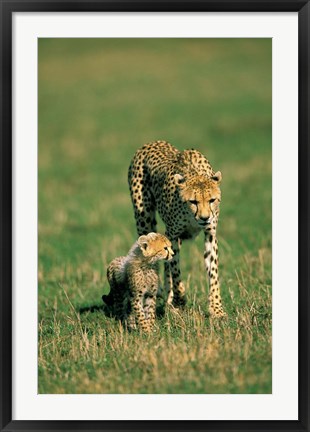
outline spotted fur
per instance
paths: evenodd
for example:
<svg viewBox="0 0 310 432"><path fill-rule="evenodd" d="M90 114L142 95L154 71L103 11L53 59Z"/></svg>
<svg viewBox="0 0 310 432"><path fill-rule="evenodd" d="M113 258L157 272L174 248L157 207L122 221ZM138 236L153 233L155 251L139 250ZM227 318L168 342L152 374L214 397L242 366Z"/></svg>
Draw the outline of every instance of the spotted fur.
<svg viewBox="0 0 310 432"><path fill-rule="evenodd" d="M182 306L186 304L185 289L181 279L179 260L179 251L182 240L195 237L200 231L204 231L205 243L204 259L209 281L209 308L210 314L218 317L225 315L221 302L218 268L218 244L216 236L216 231L219 215L219 206L221 199L220 183L222 176L220 171L215 172L206 158L197 150L185 150L180 152L169 143L164 141L157 141L146 144L136 152L129 167L128 178L130 190L135 216L138 234L142 235L152 231L156 231L156 223L155 214L157 210L166 227L166 236L170 239L174 253L173 259L165 264L165 289L168 300L175 306Z"/></svg>
<svg viewBox="0 0 310 432"><path fill-rule="evenodd" d="M174 253L171 247L171 242L163 235L152 232L146 235L142 235L132 247L127 256L115 258L109 265L107 271L107 277L111 288L108 296L103 296L103 301L107 304L111 306L116 317L125 322L128 328L132 330L138 328L145 332L149 332L153 327L155 319L156 297L159 285L158 266L160 260L170 261Z"/></svg>

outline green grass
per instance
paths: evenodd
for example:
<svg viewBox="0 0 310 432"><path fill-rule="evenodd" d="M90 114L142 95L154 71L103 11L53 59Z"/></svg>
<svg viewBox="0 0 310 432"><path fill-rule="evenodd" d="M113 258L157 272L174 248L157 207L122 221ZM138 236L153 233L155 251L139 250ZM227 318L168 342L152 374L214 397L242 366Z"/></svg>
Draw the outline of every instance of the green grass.
<svg viewBox="0 0 310 432"><path fill-rule="evenodd" d="M271 40L263 39L169 39L83 39L40 39L39 44L39 254L38 270L39 288L39 393L271 393L271 385ZM126 253L137 237L127 183L127 168L135 150L143 144L154 139L166 139L180 149L193 148L200 150L223 175L221 214L218 230L222 298L229 319L221 321L210 320L207 314L207 286L203 260L203 238L183 244L181 254L181 267L188 294L188 307L183 311L167 310L157 318L155 333L149 336L124 331L118 322L106 316L101 309L101 296L109 290L106 275L107 264L115 257Z"/></svg>

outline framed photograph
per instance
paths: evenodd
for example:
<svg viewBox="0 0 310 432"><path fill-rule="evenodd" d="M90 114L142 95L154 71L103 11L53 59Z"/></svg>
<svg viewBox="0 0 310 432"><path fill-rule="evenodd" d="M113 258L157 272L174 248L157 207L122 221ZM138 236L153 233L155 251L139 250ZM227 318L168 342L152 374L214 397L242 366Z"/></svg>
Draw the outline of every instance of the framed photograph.
<svg viewBox="0 0 310 432"><path fill-rule="evenodd" d="M116 2L1 1L1 131L2 192L1 197L1 430L252 430L309 430L309 297L308 293L309 39L309 1L289 1Z"/></svg>

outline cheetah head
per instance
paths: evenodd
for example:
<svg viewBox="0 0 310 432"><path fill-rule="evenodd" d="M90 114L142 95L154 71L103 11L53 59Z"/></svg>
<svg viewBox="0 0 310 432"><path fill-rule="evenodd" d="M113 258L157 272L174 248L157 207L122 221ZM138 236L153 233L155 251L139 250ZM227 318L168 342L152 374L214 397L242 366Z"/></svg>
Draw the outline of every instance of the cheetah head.
<svg viewBox="0 0 310 432"><path fill-rule="evenodd" d="M174 179L179 190L179 194L184 206L185 210L193 222L197 223L199 227L205 227L212 223L214 217L218 214L220 201L221 201L221 192L219 187L222 177L221 171L219 171L210 177L203 175L184 176L180 174L175 174Z"/></svg>

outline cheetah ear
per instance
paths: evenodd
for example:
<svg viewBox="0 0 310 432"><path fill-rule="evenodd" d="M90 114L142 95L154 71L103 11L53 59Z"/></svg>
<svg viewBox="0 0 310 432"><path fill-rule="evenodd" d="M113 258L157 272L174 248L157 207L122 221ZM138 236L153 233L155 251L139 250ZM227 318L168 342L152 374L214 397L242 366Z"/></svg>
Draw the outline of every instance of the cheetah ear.
<svg viewBox="0 0 310 432"><path fill-rule="evenodd" d="M148 246L148 240L146 235L143 235L138 238L138 244L141 250L146 250Z"/></svg>
<svg viewBox="0 0 310 432"><path fill-rule="evenodd" d="M222 175L220 171L218 171L210 178L213 180L218 183L220 183L222 179Z"/></svg>
<svg viewBox="0 0 310 432"><path fill-rule="evenodd" d="M179 186L183 184L185 181L184 175L183 177L181 174L175 174L174 176L175 184Z"/></svg>

